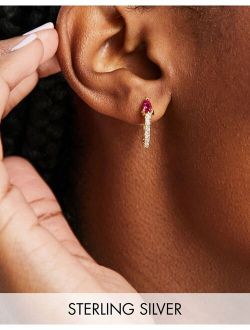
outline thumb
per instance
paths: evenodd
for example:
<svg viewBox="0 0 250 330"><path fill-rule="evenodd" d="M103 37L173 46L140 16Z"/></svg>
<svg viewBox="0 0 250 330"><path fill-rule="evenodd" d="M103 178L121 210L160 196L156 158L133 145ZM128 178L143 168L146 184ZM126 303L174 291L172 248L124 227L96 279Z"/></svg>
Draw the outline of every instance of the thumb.
<svg viewBox="0 0 250 330"><path fill-rule="evenodd" d="M26 160L16 157L12 157L4 160L11 184L9 189L0 201L0 270L2 291L25 292L51 292L60 291L69 292L75 290L74 286L75 284L70 280L75 277L80 278L84 276L86 281L86 274L83 274L82 267L77 258L71 256L92 260L85 250L81 246L69 227L53 194L32 166Z"/></svg>
<svg viewBox="0 0 250 330"><path fill-rule="evenodd" d="M52 191L39 175L32 165L25 159L18 157L9 157L4 159L4 163L8 173L11 184L18 188L22 193L26 201L29 205L36 216L38 223L52 234L59 242L63 243L66 241L74 242L74 246L81 246L69 226L63 215L60 207Z"/></svg>

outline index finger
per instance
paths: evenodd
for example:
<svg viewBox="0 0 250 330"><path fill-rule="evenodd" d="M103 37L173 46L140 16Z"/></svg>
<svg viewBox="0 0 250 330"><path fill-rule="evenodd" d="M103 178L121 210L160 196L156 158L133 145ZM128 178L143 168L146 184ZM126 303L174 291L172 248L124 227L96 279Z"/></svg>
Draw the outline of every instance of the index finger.
<svg viewBox="0 0 250 330"><path fill-rule="evenodd" d="M33 34L11 39L7 41L0 41L0 48L5 55L0 56L0 76L8 85L11 90L24 79L36 71L39 66L53 57L56 52L58 45L58 36L55 29L46 29L48 30L39 31ZM27 40L32 40L32 42L25 44ZM34 35L37 38L34 40Z"/></svg>
<svg viewBox="0 0 250 330"><path fill-rule="evenodd" d="M29 36L33 34L35 34L36 35L38 39L40 39L44 47L44 55L42 59L40 64L42 64L54 56L58 46L58 36L57 32L54 28L54 24L50 22L43 25L37 28L32 30L21 36L17 36L9 39L1 40L0 43L0 58L5 55L11 52L12 49L19 44Z"/></svg>

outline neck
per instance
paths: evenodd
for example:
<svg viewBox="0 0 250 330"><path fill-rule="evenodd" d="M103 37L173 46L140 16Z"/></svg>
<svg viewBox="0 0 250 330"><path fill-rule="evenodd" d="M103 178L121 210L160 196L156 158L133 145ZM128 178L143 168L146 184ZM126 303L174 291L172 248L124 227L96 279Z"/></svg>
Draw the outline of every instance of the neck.
<svg viewBox="0 0 250 330"><path fill-rule="evenodd" d="M73 161L72 172L77 211L79 238L87 249L98 262L119 272L140 292L164 292L240 291L243 283L247 283L249 275L242 270L240 284L238 279L240 266L234 264L226 257L214 252L209 243L200 232L199 227L190 214L182 212L183 208L190 196L183 196L182 191L185 190L186 178L180 169L182 165L178 152L178 145L174 138L173 129L169 126L169 121L164 118L152 126L152 134L151 145L149 149L144 149L142 141L144 129L140 126L132 126L97 113L78 102L77 107L75 126L75 161ZM231 277L226 279L224 269L228 269Z"/></svg>

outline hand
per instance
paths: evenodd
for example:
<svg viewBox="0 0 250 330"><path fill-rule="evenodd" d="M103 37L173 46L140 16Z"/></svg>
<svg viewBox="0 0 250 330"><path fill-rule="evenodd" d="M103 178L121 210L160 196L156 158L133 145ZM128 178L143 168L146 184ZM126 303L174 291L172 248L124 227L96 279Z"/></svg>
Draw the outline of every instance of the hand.
<svg viewBox="0 0 250 330"><path fill-rule="evenodd" d="M0 140L0 279L0 291L5 292L134 292L134 290L121 275L115 272L99 265L92 259L80 244L69 227L52 192L33 167L24 159L17 157L4 158ZM55 73L60 70L55 54L58 46L58 36L56 30L52 28L37 32L28 38L24 36L2 41L0 41L0 119L4 118L35 86L40 78ZM23 41L27 44L21 48L19 43ZM14 47L15 51L10 51Z"/></svg>

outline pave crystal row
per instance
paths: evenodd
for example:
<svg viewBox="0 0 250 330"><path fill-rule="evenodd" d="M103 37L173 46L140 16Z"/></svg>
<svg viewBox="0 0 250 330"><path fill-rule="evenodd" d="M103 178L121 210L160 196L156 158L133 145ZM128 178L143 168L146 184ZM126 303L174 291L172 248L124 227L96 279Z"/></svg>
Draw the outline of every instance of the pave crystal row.
<svg viewBox="0 0 250 330"><path fill-rule="evenodd" d="M154 113L151 102L150 102L149 98L147 98L143 101L142 106L141 114L145 117L144 130L144 138L143 140L144 144L144 148L149 148L150 142L150 134L151 122L151 118Z"/></svg>

